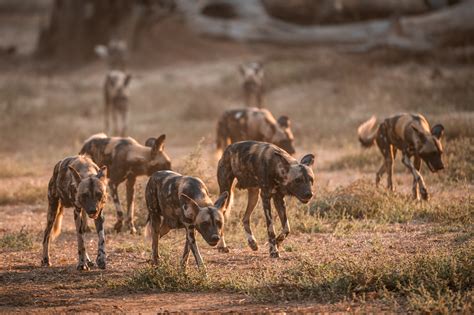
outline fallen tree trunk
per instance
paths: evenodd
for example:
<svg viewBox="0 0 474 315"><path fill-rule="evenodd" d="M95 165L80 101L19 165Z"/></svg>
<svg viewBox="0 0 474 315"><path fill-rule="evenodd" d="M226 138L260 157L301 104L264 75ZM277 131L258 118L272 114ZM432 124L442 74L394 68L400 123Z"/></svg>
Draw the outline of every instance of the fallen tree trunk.
<svg viewBox="0 0 474 315"><path fill-rule="evenodd" d="M182 0L178 0L178 5L191 29L201 34L241 41L265 41L281 43L350 45L356 50L363 51L378 47L385 46L414 51L425 51L441 45L455 33L474 32L474 0L469 0L444 9L421 15L328 26L303 26L287 23L268 15L261 1L250 1L214 0L202 2ZM216 3L227 6L233 13L233 17L225 19L212 17L200 14L205 4Z"/></svg>

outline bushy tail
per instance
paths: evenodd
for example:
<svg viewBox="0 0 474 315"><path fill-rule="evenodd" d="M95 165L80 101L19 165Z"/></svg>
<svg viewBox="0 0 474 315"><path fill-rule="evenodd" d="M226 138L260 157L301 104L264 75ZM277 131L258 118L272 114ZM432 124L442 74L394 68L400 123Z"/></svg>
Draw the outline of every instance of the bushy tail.
<svg viewBox="0 0 474 315"><path fill-rule="evenodd" d="M63 207L59 207L59 209L56 215L56 216L51 234L51 239L54 240L60 234L61 230L63 215Z"/></svg>
<svg viewBox="0 0 474 315"><path fill-rule="evenodd" d="M220 156L222 152L227 146L229 143L229 136L227 128L225 121L223 118L218 121L217 127L216 142L216 149L218 154L216 155Z"/></svg>
<svg viewBox="0 0 474 315"><path fill-rule="evenodd" d="M374 143L379 127L380 126L376 126L377 124L377 120L375 115L368 120L362 124L358 127L358 136L359 140L363 147L371 147Z"/></svg>

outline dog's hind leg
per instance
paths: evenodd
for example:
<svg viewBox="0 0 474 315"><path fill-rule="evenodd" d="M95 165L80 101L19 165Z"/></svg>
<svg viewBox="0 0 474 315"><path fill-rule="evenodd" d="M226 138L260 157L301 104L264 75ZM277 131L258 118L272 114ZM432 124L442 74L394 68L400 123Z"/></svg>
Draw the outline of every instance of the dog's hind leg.
<svg viewBox="0 0 474 315"><path fill-rule="evenodd" d="M384 160L381 166L377 172L376 174L376 178L375 182L377 188L379 184L382 177L386 170L386 167L385 160Z"/></svg>
<svg viewBox="0 0 474 315"><path fill-rule="evenodd" d="M122 208L118 194L118 184L114 183L111 180L109 183L110 193L114 203L116 209L117 217L117 221L114 226L114 230L117 232L120 232L122 228L123 224L123 212Z"/></svg>
<svg viewBox="0 0 474 315"><path fill-rule="evenodd" d="M252 250L256 251L257 249L258 251L258 246L255 238L252 232L250 225L250 217L258 202L259 194L259 188L249 188L248 191L248 201L246 211L242 220L247 239L248 244Z"/></svg>
<svg viewBox="0 0 474 315"><path fill-rule="evenodd" d="M130 229L130 234L134 234L136 233L136 229L134 225L134 201L135 191L134 187L136 180L137 179L133 176L129 176L127 179L126 184L127 206L127 217L126 221Z"/></svg>
<svg viewBox="0 0 474 315"><path fill-rule="evenodd" d="M56 219L60 219L57 216L59 209L60 205L59 198L49 196L49 202L47 218L47 222L44 234L43 243L43 256L41 264L43 266L51 266L50 257L49 258L50 241L52 236L51 233Z"/></svg>

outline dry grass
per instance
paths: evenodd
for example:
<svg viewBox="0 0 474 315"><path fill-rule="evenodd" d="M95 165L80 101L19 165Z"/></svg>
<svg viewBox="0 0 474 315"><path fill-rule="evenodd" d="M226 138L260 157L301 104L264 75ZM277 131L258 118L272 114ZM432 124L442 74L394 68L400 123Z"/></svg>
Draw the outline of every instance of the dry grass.
<svg viewBox="0 0 474 315"><path fill-rule="evenodd" d="M4 186L0 186L0 205L32 204L37 204L42 203L46 201L47 193L47 183L36 183L24 182L19 185L12 187Z"/></svg>
<svg viewBox="0 0 474 315"><path fill-rule="evenodd" d="M33 243L34 239L31 233L23 228L19 232L13 233L4 234L0 239L0 251L26 251L32 249L34 244Z"/></svg>

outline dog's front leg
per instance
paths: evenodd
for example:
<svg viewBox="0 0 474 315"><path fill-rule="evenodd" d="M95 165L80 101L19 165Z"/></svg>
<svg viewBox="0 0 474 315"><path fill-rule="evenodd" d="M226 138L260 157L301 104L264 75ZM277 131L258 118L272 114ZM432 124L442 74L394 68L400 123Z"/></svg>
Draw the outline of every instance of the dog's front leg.
<svg viewBox="0 0 474 315"><path fill-rule="evenodd" d="M186 270L187 265L189 256L190 248L187 236L184 249L182 257L180 263L183 270Z"/></svg>
<svg viewBox="0 0 474 315"><path fill-rule="evenodd" d="M409 155L405 152L403 154L402 161L405 166L410 170L414 178L413 185L413 192L417 192L417 184L418 184L422 199L427 200L428 198L428 192L427 192L424 180L420 173L418 172L410 159ZM417 193L412 197L417 198L418 198L418 194Z"/></svg>
<svg viewBox="0 0 474 315"><path fill-rule="evenodd" d="M95 220L95 225L98 236L98 251L96 260L97 266L101 269L106 269L106 260L105 243L105 239L104 220L104 216L102 212L99 217Z"/></svg>
<svg viewBox="0 0 474 315"><path fill-rule="evenodd" d="M278 194L273 197L273 201L279 217L281 222L282 230L281 235L280 233L276 240L277 246L280 246L283 241L288 235L290 233L290 229L289 222L287 217L285 200L283 195Z"/></svg>
<svg viewBox="0 0 474 315"><path fill-rule="evenodd" d="M84 241L84 226L82 221L81 210L80 208L75 208L74 215L75 224L76 228L77 235L78 251L78 261L77 270L89 270L91 265L92 265L87 255L85 246Z"/></svg>
<svg viewBox="0 0 474 315"><path fill-rule="evenodd" d="M188 225L190 226L186 226L186 229L187 245L191 250L193 254L196 261L197 266L200 268L205 268L204 263L195 239L195 231L194 226ZM185 258L184 256L183 254L183 258Z"/></svg>
<svg viewBox="0 0 474 315"><path fill-rule="evenodd" d="M279 258L279 252L277 247L275 231L274 229L271 211L271 194L262 189L261 193L261 197L265 216L266 221L268 238L269 244L270 257L275 258Z"/></svg>

